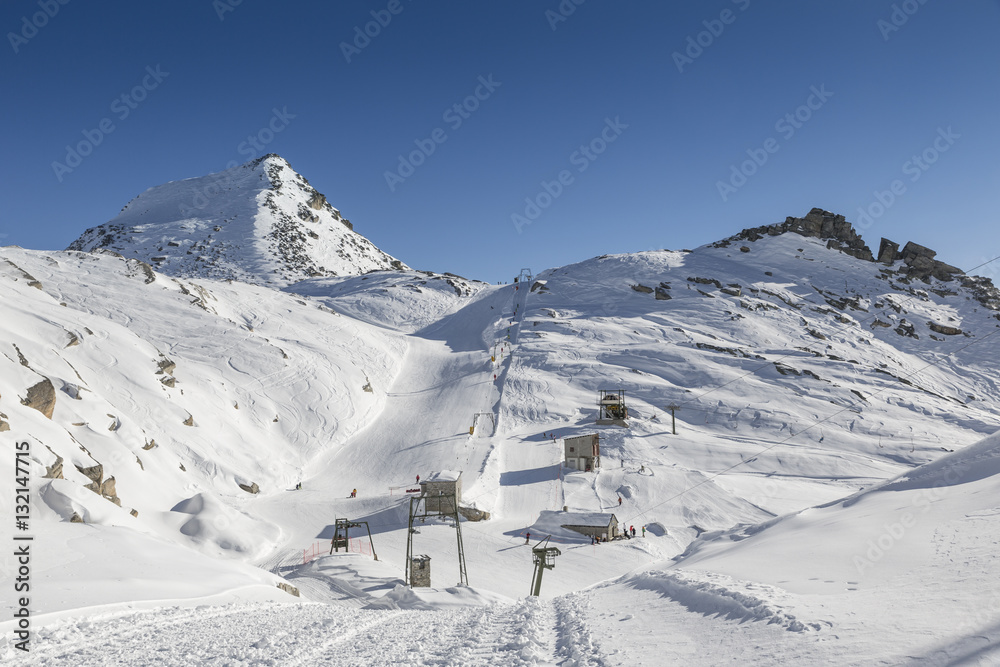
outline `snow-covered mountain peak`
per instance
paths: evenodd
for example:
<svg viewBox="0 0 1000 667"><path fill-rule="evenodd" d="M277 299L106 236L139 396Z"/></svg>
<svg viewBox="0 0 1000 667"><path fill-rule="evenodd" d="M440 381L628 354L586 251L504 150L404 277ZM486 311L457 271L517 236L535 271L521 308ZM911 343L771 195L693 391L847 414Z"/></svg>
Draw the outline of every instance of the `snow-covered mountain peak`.
<svg viewBox="0 0 1000 667"><path fill-rule="evenodd" d="M103 248L151 263L161 272L180 276L231 279L257 284L288 285L309 277L356 275L375 270L400 270L408 268L353 230L353 225L279 155L269 154L255 160L208 176L174 181L149 189L129 202L115 219L86 231L68 249L86 251Z"/></svg>

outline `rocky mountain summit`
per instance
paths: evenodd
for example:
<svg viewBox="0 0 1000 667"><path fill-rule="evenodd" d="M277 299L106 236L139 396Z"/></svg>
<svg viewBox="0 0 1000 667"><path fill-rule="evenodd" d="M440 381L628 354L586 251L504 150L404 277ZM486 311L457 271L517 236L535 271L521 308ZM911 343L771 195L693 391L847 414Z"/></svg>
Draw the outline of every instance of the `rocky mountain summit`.
<svg viewBox="0 0 1000 667"><path fill-rule="evenodd" d="M378 270L403 270L408 267L353 230L353 225L280 156L272 154L209 176L170 182L147 190L128 203L114 220L88 230L69 246L69 250L91 251L102 249L147 262L163 273L188 278L199 277L236 280L263 285L284 286L312 277L356 275Z"/></svg>
<svg viewBox="0 0 1000 667"><path fill-rule="evenodd" d="M932 277L942 282L959 281L963 287L968 288L983 305L993 310L1000 310L1000 290L993 286L991 279L977 276L967 276L961 269L935 259L936 251L913 242L907 242L901 251L898 243L885 238L881 239L877 258L850 222L843 216L819 208L813 208L804 218L789 217L782 223L744 229L740 233L710 245L716 248L724 248L740 241L755 241L768 236L776 236L787 233L827 240L827 249L835 249L862 260L880 263L892 268L879 271L883 278L892 276L905 285L916 279L930 285ZM750 248L744 245L739 248L743 252L749 252Z"/></svg>

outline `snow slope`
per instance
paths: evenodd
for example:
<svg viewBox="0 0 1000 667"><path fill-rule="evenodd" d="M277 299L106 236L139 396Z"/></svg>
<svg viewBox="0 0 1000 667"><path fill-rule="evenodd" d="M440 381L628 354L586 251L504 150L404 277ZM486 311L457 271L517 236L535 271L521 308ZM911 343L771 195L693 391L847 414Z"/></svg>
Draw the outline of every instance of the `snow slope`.
<svg viewBox="0 0 1000 667"><path fill-rule="evenodd" d="M913 281L900 263L886 267L842 252L822 239L786 233L685 251L606 256L543 272L530 283L490 286L453 276L404 271L304 280L281 291L243 283L169 277L136 260L103 253L0 251L0 278L5 288L0 410L11 429L0 438L33 443L34 515L40 546L34 664L266 663L585 664L852 663L989 659L998 618L990 546L995 439L975 444L999 429L996 347L998 322L989 291L976 281ZM446 521L427 521L413 535L415 552L431 555L433 589L402 588L409 488L439 469L462 471L463 505L492 513L488 521L461 523L471 589L457 586L456 529ZM647 535L600 545L560 527L563 507L578 513L609 513ZM591 474L562 467L562 438L594 432L601 436L602 467ZM533 573L529 544L550 534L561 553L544 576L541 600L523 600ZM625 388L630 427L595 426L597 390ZM352 532L351 554L326 555L337 517L367 521L374 535ZM18 401L41 377L50 378L57 399L51 419ZM191 553L174 577L155 578L158 545ZM116 554L113 576L85 574L102 549ZM97 463L113 488L85 489ZM175 649L183 636L205 637L183 653ZM299 588L300 602L275 587L284 581ZM677 404L678 435L671 434L669 404ZM956 627L941 627L937 609L958 620ZM45 479L61 458L64 479ZM24 659L8 644L0 655Z"/></svg>
<svg viewBox="0 0 1000 667"><path fill-rule="evenodd" d="M352 224L282 158L272 154L216 174L166 183L149 189L129 202L114 220L87 230L70 246L71 250L91 251L100 247L155 265L157 269L174 276L240 280L244 282L282 286L310 277L352 275L378 270L405 269L403 264L354 231Z"/></svg>

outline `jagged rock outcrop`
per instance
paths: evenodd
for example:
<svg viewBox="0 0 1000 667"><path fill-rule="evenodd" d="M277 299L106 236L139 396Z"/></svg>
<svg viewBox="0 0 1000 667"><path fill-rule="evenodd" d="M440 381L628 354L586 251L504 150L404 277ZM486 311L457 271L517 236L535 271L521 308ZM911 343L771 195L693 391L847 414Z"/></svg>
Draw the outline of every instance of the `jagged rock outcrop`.
<svg viewBox="0 0 1000 667"><path fill-rule="evenodd" d="M746 229L734 236L711 245L715 247L728 247L731 243L742 240L754 241L767 236L775 236L789 232L795 233L808 237L828 239L827 247L836 249L860 259L875 261L871 251L844 216L835 214L819 208L813 208L804 218L787 217L784 223Z"/></svg>
<svg viewBox="0 0 1000 667"><path fill-rule="evenodd" d="M47 377L40 381L27 390L27 396L21 400L22 405L35 409L42 413L46 417L51 419L53 414L56 403L56 395L54 387L51 381Z"/></svg>
<svg viewBox="0 0 1000 667"><path fill-rule="evenodd" d="M249 486L242 483L238 483L240 488L248 493L255 494L259 493L259 487L256 482L252 482Z"/></svg>
<svg viewBox="0 0 1000 667"><path fill-rule="evenodd" d="M924 246L908 241L901 251L895 242L882 238L880 248L878 261L891 266L896 260L902 260L904 266L902 270L907 277L922 280L928 283L931 276L945 282L951 281L958 275L964 275L963 270L934 259L936 252Z"/></svg>
<svg viewBox="0 0 1000 667"><path fill-rule="evenodd" d="M944 282L960 279L963 286L973 290L976 299L986 307L995 310L1000 309L1000 291L995 288L990 279L966 276L961 269L935 259L936 252L924 246L909 241L900 251L899 244L886 238L881 238L877 259L853 227L844 217L819 208L813 208L804 218L787 217L784 223L768 225L745 229L738 234L710 245L719 248L727 247L738 241L755 241L766 236L775 236L790 232L809 237L827 239L827 246L863 260L877 262L890 266L901 260L903 265L897 269L905 280L917 279L929 283L931 278Z"/></svg>
<svg viewBox="0 0 1000 667"><path fill-rule="evenodd" d="M94 466L86 467L76 466L77 470L92 481L85 487L94 492L99 494L101 489L101 484L103 480L103 465L99 464Z"/></svg>

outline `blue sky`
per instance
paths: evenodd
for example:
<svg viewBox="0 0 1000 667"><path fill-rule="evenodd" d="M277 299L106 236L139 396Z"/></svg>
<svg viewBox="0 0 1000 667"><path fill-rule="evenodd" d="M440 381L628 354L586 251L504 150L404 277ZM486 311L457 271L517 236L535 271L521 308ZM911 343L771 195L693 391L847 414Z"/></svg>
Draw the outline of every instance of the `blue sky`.
<svg viewBox="0 0 1000 667"><path fill-rule="evenodd" d="M266 3L256 0L85 3L81 0L6 0L0 7L0 104L3 108L0 243L43 249L63 249L86 228L108 221L137 193L164 182L211 173L269 152L281 154L379 247L417 268L451 272L488 281L508 280L524 266L537 271L606 253L697 247L753 226L783 221L817 206L848 216L875 251L881 236L928 245L945 261L967 269L1000 254L995 197L1000 190L1000 39L1000 1L907 0L631 2L573 1L423 2L419 0ZM82 143L94 149L77 160L66 151Z"/></svg>

